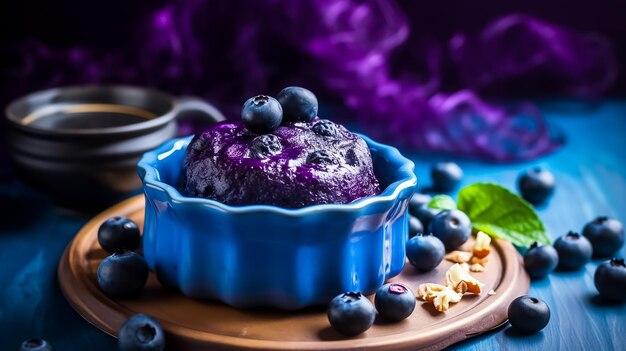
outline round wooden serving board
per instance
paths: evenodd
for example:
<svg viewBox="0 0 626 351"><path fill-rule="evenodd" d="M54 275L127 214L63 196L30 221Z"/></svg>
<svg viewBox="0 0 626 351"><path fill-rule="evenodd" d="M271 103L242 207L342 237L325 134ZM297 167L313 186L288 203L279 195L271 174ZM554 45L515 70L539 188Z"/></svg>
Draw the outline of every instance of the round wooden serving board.
<svg viewBox="0 0 626 351"><path fill-rule="evenodd" d="M390 350L441 349L454 343L500 326L507 321L506 311L510 301L528 291L530 281L522 266L520 256L511 244L500 240L493 242L486 271L471 274L485 284L483 292L479 295L466 294L461 301L444 313L436 312L432 305L418 301L415 310L409 318L399 323L392 324L377 320L369 330L356 337L343 337L330 328L324 306L295 311L284 311L273 309L236 309L219 302L189 299L176 290L161 287L152 272L141 296L135 299L112 299L103 294L98 288L96 272L99 263L106 255L97 242L97 229L103 221L112 216L127 216L143 227L144 197L140 195L119 204L96 216L82 228L67 248L58 266L58 278L65 297L77 312L96 327L113 336L127 318L139 312L155 317L167 333L167 349L179 351L195 350ZM404 283L415 292L419 284L429 282L444 284L444 273L453 264L444 260L434 271L419 274L408 262L402 273L390 281ZM493 288L495 295L487 294Z"/></svg>

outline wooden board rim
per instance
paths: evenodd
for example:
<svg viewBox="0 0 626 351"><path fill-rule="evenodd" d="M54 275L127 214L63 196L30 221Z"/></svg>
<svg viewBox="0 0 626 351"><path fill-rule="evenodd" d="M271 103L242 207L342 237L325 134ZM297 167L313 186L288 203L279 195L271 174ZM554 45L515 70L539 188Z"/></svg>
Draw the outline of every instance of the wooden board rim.
<svg viewBox="0 0 626 351"><path fill-rule="evenodd" d="M490 297L488 304L484 301L475 307L459 315L455 320L441 321L445 326L428 332L400 335L392 340L383 337L349 338L338 340L320 342L310 341L283 341L260 339L241 338L189 329L164 320L157 320L168 333L168 342L181 343L198 347L211 345L212 349L269 350L342 350L364 349L373 350L414 350L417 342L432 350L443 348L462 340L498 327L507 321L507 313L508 303L516 297L524 294L528 291L530 280L521 263L521 258L512 244L502 240L495 240L494 245L504 260L503 274L496 290L496 295ZM117 330L113 325L119 326L130 316L137 313L118 304L107 297L84 276L78 270L80 260L78 247L97 226L109 217L123 213L133 213L144 209L144 195L137 195L114 206L99 214L84 225L66 249L59 263L57 272L60 286L65 297L72 307L88 322L112 336L116 336ZM112 313L113 317L105 321L97 311ZM471 326L477 327L474 331Z"/></svg>

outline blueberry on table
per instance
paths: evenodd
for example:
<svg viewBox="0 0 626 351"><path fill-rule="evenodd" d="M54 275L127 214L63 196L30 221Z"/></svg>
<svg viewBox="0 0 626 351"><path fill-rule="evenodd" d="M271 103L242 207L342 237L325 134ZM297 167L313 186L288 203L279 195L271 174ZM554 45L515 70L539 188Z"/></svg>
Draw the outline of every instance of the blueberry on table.
<svg viewBox="0 0 626 351"><path fill-rule="evenodd" d="M426 228L428 228L431 221L434 217L442 211L441 209L437 209L429 207L428 208L428 203L425 203L418 207L416 211L415 212L414 216L418 218L426 230Z"/></svg>
<svg viewBox="0 0 626 351"><path fill-rule="evenodd" d="M519 331L526 333L534 333L543 329L548 323L550 319L550 310L547 304L541 299L525 295L517 298L510 303L508 310L508 318L511 325Z"/></svg>
<svg viewBox="0 0 626 351"><path fill-rule="evenodd" d="M115 253L107 257L99 264L97 272L98 282L100 289L106 294L113 297L127 297L137 295L144 286L147 280L149 272L148 266L145 259L137 253L129 251Z"/></svg>
<svg viewBox="0 0 626 351"><path fill-rule="evenodd" d="M443 243L447 251L454 250L466 242L470 235L472 230L472 225L470 220L466 214L459 210L454 209L452 210L444 210L437 214L430 222L428 231L440 239Z"/></svg>
<svg viewBox="0 0 626 351"><path fill-rule="evenodd" d="M558 267L559 268L567 270L577 270L583 267L586 263L590 261L592 256L592 246L588 239L577 233L570 231L569 233L557 239L553 245L559 256Z"/></svg>
<svg viewBox="0 0 626 351"><path fill-rule="evenodd" d="M330 324L333 329L342 334L348 336L354 336L362 333L369 329L374 322L376 314L376 310L370 301L359 292L347 292L339 295L332 299L329 305L327 313Z"/></svg>
<svg viewBox="0 0 626 351"><path fill-rule="evenodd" d="M439 265L443 259L445 254L445 247L442 241L438 238L429 233L420 233L407 241L406 246L406 255L410 264L420 271L430 271Z"/></svg>
<svg viewBox="0 0 626 351"><path fill-rule="evenodd" d="M405 285L396 283L387 283L378 289L375 296L375 306L380 316L386 320L393 322L397 322L405 319L410 316L414 309L416 304L416 297Z"/></svg>
<svg viewBox="0 0 626 351"><path fill-rule="evenodd" d="M626 267L624 259L617 259L613 258L613 259L606 261L599 265L594 275L594 281L596 288L602 297L612 300L620 301L621 300L626 300Z"/></svg>
<svg viewBox="0 0 626 351"><path fill-rule="evenodd" d="M460 167L456 163L452 162L441 162L434 164L431 170L431 175L434 191L449 192L455 189L458 185L463 177L463 173Z"/></svg>
<svg viewBox="0 0 626 351"><path fill-rule="evenodd" d="M518 179L518 188L523 198L534 205L538 205L544 203L553 193L555 185L555 179L553 174L547 170L539 167L535 167L522 173Z"/></svg>
<svg viewBox="0 0 626 351"><path fill-rule="evenodd" d="M418 193L414 193L412 197L411 197L409 201L408 208L410 214L417 217L417 214L421 206L426 205L433 199L430 195Z"/></svg>
<svg viewBox="0 0 626 351"><path fill-rule="evenodd" d="M424 232L424 228L421 222L419 219L413 216L409 216L409 238L413 238L416 234Z"/></svg>
<svg viewBox="0 0 626 351"><path fill-rule="evenodd" d="M301 87L291 86L292 87L287 87L280 91L277 98L282 107L284 120L290 122L310 122L317 116L318 110L318 101L315 95L309 90Z"/></svg>
<svg viewBox="0 0 626 351"><path fill-rule="evenodd" d="M608 257L620 250L624 243L625 238L623 226L621 222L615 219L604 216L600 216L585 225L583 229L582 234L590 241L593 248L593 253L594 257Z"/></svg>
<svg viewBox="0 0 626 351"><path fill-rule="evenodd" d="M46 341L41 339L32 339L24 341L21 345L20 350L21 351L53 351L53 349L51 345Z"/></svg>
<svg viewBox="0 0 626 351"><path fill-rule="evenodd" d="M98 242L103 249L110 254L119 251L127 250L131 251L137 249L139 246L141 239L139 228L135 222L125 217L117 216L108 219L101 224L98 230Z"/></svg>
<svg viewBox="0 0 626 351"><path fill-rule="evenodd" d="M557 267L559 260L559 256L556 250L551 245L543 245L539 246L535 241L526 252L523 258L525 269L532 278L543 278L553 271Z"/></svg>
<svg viewBox="0 0 626 351"><path fill-rule="evenodd" d="M162 351L165 346L165 338L164 333L160 325L152 318L143 314L137 314L127 320L120 328L118 338L118 344L120 351Z"/></svg>
<svg viewBox="0 0 626 351"><path fill-rule="evenodd" d="M271 134L266 134L264 135L260 135L253 139L250 145L250 151L252 156L256 158L265 158L280 153L282 149L282 145L278 136Z"/></svg>
<svg viewBox="0 0 626 351"><path fill-rule="evenodd" d="M249 99L244 103L241 114L244 125L250 132L258 134L265 134L270 133L279 127L283 117L283 111L279 102L275 99L269 96L263 95L259 95Z"/></svg>

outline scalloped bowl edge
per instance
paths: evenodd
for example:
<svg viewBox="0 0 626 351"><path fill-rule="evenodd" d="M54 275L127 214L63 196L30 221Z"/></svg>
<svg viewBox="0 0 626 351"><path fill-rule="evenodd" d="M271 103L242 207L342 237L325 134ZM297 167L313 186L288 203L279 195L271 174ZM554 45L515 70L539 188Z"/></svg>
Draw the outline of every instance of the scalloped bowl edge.
<svg viewBox="0 0 626 351"><path fill-rule="evenodd" d="M190 297L216 299L237 307L268 306L286 309L296 309L317 304L325 304L338 293L353 290L372 293L388 279L398 274L405 265L405 243L408 237L407 203L417 184L413 162L402 156L396 148L375 142L360 134L370 148L375 165L383 158L387 165L386 176L392 180L380 194L363 198L348 204L322 204L296 209L289 209L268 205L230 206L211 199L185 197L163 180L168 172L180 172L180 162L169 169L163 165L174 155L181 159L192 137L171 140L144 155L138 164L138 171L143 182L146 199L146 212L144 228L144 255L150 267L164 285L174 286Z"/></svg>

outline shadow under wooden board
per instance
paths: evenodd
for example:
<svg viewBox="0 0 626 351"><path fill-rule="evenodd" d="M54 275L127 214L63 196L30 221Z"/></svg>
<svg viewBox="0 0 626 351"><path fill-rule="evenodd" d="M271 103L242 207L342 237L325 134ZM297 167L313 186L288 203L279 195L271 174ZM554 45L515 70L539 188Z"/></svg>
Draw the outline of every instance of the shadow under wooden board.
<svg viewBox="0 0 626 351"><path fill-rule="evenodd" d="M412 350L419 349L438 350L457 342L495 328L506 322L508 305L516 297L528 292L530 281L522 266L520 256L510 243L499 240L492 241L492 250L485 272L471 274L486 285L480 295L466 294L458 304L453 304L446 313L436 312L432 305L418 301L415 310L409 318L399 323L387 323L377 320L369 330L356 337L344 337L330 328L324 306L295 311L257 308L253 309L236 309L217 301L189 299L176 290L162 287L152 272L142 294L137 299L112 299L103 294L98 287L96 273L98 264L107 255L97 243L97 229L103 221L112 216L127 216L143 226L144 202L143 194L123 202L96 216L81 229L65 251L58 266L58 278L65 297L76 311L92 324L114 337L125 320L134 314L142 313L154 316L166 332L167 350L371 350ZM453 264L444 260L435 270L422 274L407 263L402 273L389 281L404 283L415 292L419 284L429 282L443 284L445 271ZM487 294L493 288L495 295Z"/></svg>

